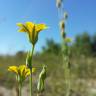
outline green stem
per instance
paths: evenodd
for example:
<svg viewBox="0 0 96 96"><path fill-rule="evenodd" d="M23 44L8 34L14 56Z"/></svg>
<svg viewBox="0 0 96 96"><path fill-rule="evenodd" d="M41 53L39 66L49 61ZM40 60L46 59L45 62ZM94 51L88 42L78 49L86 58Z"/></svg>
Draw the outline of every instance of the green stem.
<svg viewBox="0 0 96 96"><path fill-rule="evenodd" d="M43 96L42 93L37 93L37 96Z"/></svg>
<svg viewBox="0 0 96 96"><path fill-rule="evenodd" d="M19 83L19 96L22 96L22 84Z"/></svg>
<svg viewBox="0 0 96 96"><path fill-rule="evenodd" d="M30 96L32 96L32 70L29 71L31 71L30 78Z"/></svg>
<svg viewBox="0 0 96 96"><path fill-rule="evenodd" d="M30 77L30 96L32 96L32 63L31 61L31 65L30 72L31 72ZM32 61L33 59L34 46L32 48Z"/></svg>
<svg viewBox="0 0 96 96"><path fill-rule="evenodd" d="M39 93L37 93L37 96L39 96Z"/></svg>
<svg viewBox="0 0 96 96"><path fill-rule="evenodd" d="M70 74L69 61L70 63L69 57L68 50L69 52L68 45L66 44L67 43L62 40L62 44L63 52L63 65L64 71L65 85L65 96L69 96L70 94L70 78L71 80Z"/></svg>

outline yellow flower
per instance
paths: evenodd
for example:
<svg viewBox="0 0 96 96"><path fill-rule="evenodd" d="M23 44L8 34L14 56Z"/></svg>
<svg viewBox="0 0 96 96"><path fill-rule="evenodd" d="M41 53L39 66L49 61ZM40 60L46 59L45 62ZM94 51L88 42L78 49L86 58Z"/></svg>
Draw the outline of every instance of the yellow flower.
<svg viewBox="0 0 96 96"><path fill-rule="evenodd" d="M19 65L21 66L10 66L8 69L8 71L14 72L15 74L24 80L26 77L30 75L30 69L28 68L24 65ZM32 72L36 71L35 70L35 68L32 68Z"/></svg>
<svg viewBox="0 0 96 96"><path fill-rule="evenodd" d="M36 42L37 42L38 38L38 33L43 30L48 28L47 27L45 24L35 24L31 22L26 22L25 24L19 23L17 23L17 26L21 27L20 28L19 32L26 32L28 35L29 40L34 46Z"/></svg>

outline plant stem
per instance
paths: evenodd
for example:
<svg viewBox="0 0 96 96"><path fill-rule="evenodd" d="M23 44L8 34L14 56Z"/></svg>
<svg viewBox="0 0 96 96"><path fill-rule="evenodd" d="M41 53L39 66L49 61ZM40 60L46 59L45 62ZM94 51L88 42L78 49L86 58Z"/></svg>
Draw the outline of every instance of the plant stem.
<svg viewBox="0 0 96 96"><path fill-rule="evenodd" d="M64 72L65 84L65 88L66 88L65 92L65 96L69 96L70 94L70 78L71 80L70 74L70 70L69 61L70 63L69 56L68 52L69 50L68 46L63 40L63 47L62 45L63 49L63 64ZM65 47L65 48L64 49L64 47Z"/></svg>
<svg viewBox="0 0 96 96"><path fill-rule="evenodd" d="M37 93L37 96L43 96L42 93Z"/></svg>
<svg viewBox="0 0 96 96"><path fill-rule="evenodd" d="M30 96L32 96L32 70L30 70L31 74L30 75Z"/></svg>
<svg viewBox="0 0 96 96"><path fill-rule="evenodd" d="M38 96L40 96L38 92L37 95Z"/></svg>
<svg viewBox="0 0 96 96"><path fill-rule="evenodd" d="M30 77L30 96L32 96L32 63L31 61L31 65L30 72L31 72ZM33 61L33 56L34 48L34 44L32 47L32 59Z"/></svg>
<svg viewBox="0 0 96 96"><path fill-rule="evenodd" d="M22 96L22 84L19 83L19 96Z"/></svg>

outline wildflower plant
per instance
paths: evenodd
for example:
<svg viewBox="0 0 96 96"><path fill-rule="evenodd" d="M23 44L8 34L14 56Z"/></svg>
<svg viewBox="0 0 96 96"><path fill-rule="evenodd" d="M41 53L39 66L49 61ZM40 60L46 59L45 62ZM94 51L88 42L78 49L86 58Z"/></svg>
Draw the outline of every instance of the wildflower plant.
<svg viewBox="0 0 96 96"><path fill-rule="evenodd" d="M44 24L36 24L32 22L25 22L27 23L22 24L24 23L19 23L16 25L20 27L19 32L23 32L27 33L28 39L32 46L31 51L28 52L26 60L26 65L30 70L30 96L32 96L32 73L33 63L32 62L33 58L33 54L35 46L38 40L39 31L40 32L43 30L47 29L47 26ZM46 79L42 79L43 81Z"/></svg>
<svg viewBox="0 0 96 96"><path fill-rule="evenodd" d="M47 26L44 24L36 24L32 22L25 22L27 23L22 24L24 23L18 23L17 26L19 26L20 30L19 28L19 32L25 32L27 35L29 41L32 46L30 51L28 51L26 59L26 63L25 65L15 66L9 66L8 71L14 72L16 75L16 81L18 82L19 96L23 95L21 94L22 92L21 93L22 87L22 85L25 79L29 76L30 78L30 96L32 96L32 74L35 70L35 68L33 68L33 61L32 63L33 58L33 54L35 46L38 40L38 36L40 31L47 29ZM43 92L44 88L44 83L46 76L46 68L44 65L43 68L39 76L38 85L37 84L38 88L36 88L40 91L38 92Z"/></svg>
<svg viewBox="0 0 96 96"><path fill-rule="evenodd" d="M71 80L70 76L71 78L70 71L70 66L69 68L70 64L70 55L71 51L70 53L70 47L68 46L70 42L71 43L72 40L70 40L72 39L66 36L66 32L65 28L67 17L68 19L68 14L65 12L64 11L63 0L56 0L56 5L58 10L58 14L60 17L60 21L59 25L60 31L62 42L62 51L63 63L63 67L62 67L64 70L64 74L65 88L65 96L70 96L70 78Z"/></svg>

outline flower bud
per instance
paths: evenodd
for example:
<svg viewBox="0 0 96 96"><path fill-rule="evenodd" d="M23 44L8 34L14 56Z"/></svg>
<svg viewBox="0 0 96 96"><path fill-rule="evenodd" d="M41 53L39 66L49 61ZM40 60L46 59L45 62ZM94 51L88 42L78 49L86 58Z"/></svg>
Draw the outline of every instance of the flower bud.
<svg viewBox="0 0 96 96"><path fill-rule="evenodd" d="M65 25L64 20L61 20L59 24L61 30L64 30L65 29Z"/></svg>
<svg viewBox="0 0 96 96"><path fill-rule="evenodd" d="M42 70L40 74L39 73L39 78L37 88L38 92L40 92L40 93L44 91L45 82L46 76L46 66L44 65Z"/></svg>
<svg viewBox="0 0 96 96"><path fill-rule="evenodd" d="M56 0L56 7L59 8L61 7L62 1L63 0Z"/></svg>
<svg viewBox="0 0 96 96"><path fill-rule="evenodd" d="M64 12L64 19L67 19L68 17L68 13L66 12Z"/></svg>

